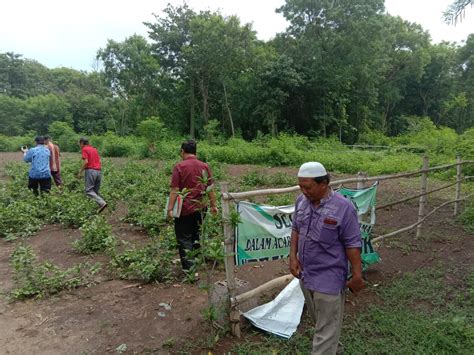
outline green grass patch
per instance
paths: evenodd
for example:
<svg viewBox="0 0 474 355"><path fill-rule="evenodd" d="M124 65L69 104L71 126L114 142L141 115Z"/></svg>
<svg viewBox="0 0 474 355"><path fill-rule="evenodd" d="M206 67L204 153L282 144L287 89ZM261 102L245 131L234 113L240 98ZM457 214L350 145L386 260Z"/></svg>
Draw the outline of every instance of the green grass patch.
<svg viewBox="0 0 474 355"><path fill-rule="evenodd" d="M351 354L471 354L474 347L474 270L461 270L439 266L435 268L424 268L412 273L407 273L394 279L388 286L375 289L380 302L358 310L356 315L346 315L342 333L342 340L346 353ZM291 339L286 340L251 330L245 342L234 347L233 351L238 354L306 354L310 352L313 333L312 325L308 323L310 318L306 314L298 331ZM359 297L364 297L363 292Z"/></svg>

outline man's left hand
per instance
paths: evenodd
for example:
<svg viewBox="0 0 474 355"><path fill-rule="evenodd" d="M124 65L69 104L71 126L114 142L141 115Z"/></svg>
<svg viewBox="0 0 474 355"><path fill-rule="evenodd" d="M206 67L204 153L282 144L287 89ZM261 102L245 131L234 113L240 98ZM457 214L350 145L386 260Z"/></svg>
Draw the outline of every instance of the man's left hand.
<svg viewBox="0 0 474 355"><path fill-rule="evenodd" d="M359 292L364 288L365 288L364 282L362 276L353 276L346 284L346 285L356 296L358 292Z"/></svg>
<svg viewBox="0 0 474 355"><path fill-rule="evenodd" d="M212 215L217 215L218 211L218 210L217 206L211 206L211 211Z"/></svg>

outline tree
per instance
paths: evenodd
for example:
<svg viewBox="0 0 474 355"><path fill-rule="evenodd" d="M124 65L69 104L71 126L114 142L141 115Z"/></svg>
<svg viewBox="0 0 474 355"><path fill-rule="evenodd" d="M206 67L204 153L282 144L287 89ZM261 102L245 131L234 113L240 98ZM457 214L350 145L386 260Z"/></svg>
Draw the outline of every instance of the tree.
<svg viewBox="0 0 474 355"><path fill-rule="evenodd" d="M71 123L71 117L69 104L67 102L64 98L53 94L49 94L47 95L42 95L29 98L26 102L26 108L25 119L23 127L26 130L34 130L39 134L43 134L47 133L50 124L56 121L61 121Z"/></svg>
<svg viewBox="0 0 474 355"><path fill-rule="evenodd" d="M119 125L119 134L123 135L129 132L145 117L154 115L158 106L160 91L160 81L161 73L159 64L151 52L151 47L143 36L133 35L121 43L111 40L108 41L107 45L104 49L100 49L97 55L98 59L102 60L104 67L104 76L107 84L112 94L127 103L126 108L126 112L123 112Z"/></svg>
<svg viewBox="0 0 474 355"><path fill-rule="evenodd" d="M0 134L9 135L7 136L21 135L23 132L23 122L25 118L26 106L25 101L18 98L0 94Z"/></svg>
<svg viewBox="0 0 474 355"><path fill-rule="evenodd" d="M278 59L267 62L265 66L260 73L257 73L258 83L257 90L259 94L259 99L255 109L255 116L260 117L266 126L270 128L271 136L276 136L278 132L278 124L287 125L281 121L283 108L286 106L290 93L295 92L298 86L302 84L302 79L299 73L294 69L292 59L282 54Z"/></svg>
<svg viewBox="0 0 474 355"><path fill-rule="evenodd" d="M377 106L377 87L383 74L384 62L383 39L380 34L383 29L382 19L383 15L383 0L355 1L346 0L334 1L289 0L278 11L282 13L290 23L287 33L281 35L274 41L278 51L291 57L304 82L297 91L291 94L284 114L295 128L298 133L323 135L338 134L341 138L344 134L349 142L357 139L357 133L370 123L369 113Z"/></svg>
<svg viewBox="0 0 474 355"><path fill-rule="evenodd" d="M398 17L386 16L383 34L385 41L385 50L387 54L387 58L384 73L384 79L380 85L380 103L382 110L382 120L379 128L384 132L391 135L397 135L402 129L399 120L393 120L398 116L404 113L399 111L402 106L398 105L404 99L409 85L412 81L419 82L430 59L428 50L429 46L429 35L419 25L405 21Z"/></svg>
<svg viewBox="0 0 474 355"><path fill-rule="evenodd" d="M166 16L162 18L156 16L157 22L145 24L150 28L150 37L155 41L153 45L154 51L160 62L172 75L186 83L190 87L188 99L190 110L190 135L194 136L196 127L194 114L196 99L194 95L196 90L200 93L202 125L206 125L211 115L212 108L218 111L221 102L229 123L231 134L235 135L235 128L231 108L231 98L232 84L240 74L248 68L253 54L253 47L256 40L255 34L252 30L250 25L241 25L239 20L236 16L225 17L220 14L207 11L196 13L189 9L186 5L175 7L169 5L164 11Z"/></svg>
<svg viewBox="0 0 474 355"><path fill-rule="evenodd" d="M44 66L33 60L26 59L22 59L22 55L9 52L5 53L0 53L0 94L11 96L23 99L38 95L44 95L51 91L51 84L48 76L49 70Z"/></svg>
<svg viewBox="0 0 474 355"><path fill-rule="evenodd" d="M474 0L454 0L454 1L446 10L443 14L444 19L447 24L455 24L459 21L462 21L465 15L465 11L468 5L472 5L474 4Z"/></svg>
<svg viewBox="0 0 474 355"><path fill-rule="evenodd" d="M196 85L194 76L187 69L187 61L184 55L184 49L191 43L190 22L197 14L185 3L182 6L173 7L170 3L162 12L166 15L162 17L155 15L156 23L145 22L145 25L150 29L149 36L152 41L152 52L163 68L175 82L174 89L180 89L179 93L175 91L172 93L182 98L189 108L189 130L191 138L195 138L195 93ZM172 121L177 121L185 117L174 116ZM188 90L183 89L187 86ZM185 83L182 86L180 82Z"/></svg>
<svg viewBox="0 0 474 355"><path fill-rule="evenodd" d="M222 95L225 109L229 120L232 136L235 136L235 129L229 102L229 83L235 80L236 76L248 67L253 53L253 46L256 39L255 34L250 25L241 26L238 18L234 16L224 17L217 13L204 12L193 18L190 23L191 42L189 46L185 48L184 53L188 63L189 70L197 80L201 95L202 105L203 123L207 124L209 117L209 94L211 85L220 86Z"/></svg>

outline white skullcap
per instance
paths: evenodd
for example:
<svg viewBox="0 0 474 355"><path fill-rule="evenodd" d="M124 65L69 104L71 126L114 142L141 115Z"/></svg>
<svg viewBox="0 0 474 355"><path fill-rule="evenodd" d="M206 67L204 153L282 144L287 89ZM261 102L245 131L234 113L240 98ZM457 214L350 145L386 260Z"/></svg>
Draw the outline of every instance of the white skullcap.
<svg viewBox="0 0 474 355"><path fill-rule="evenodd" d="M312 178L326 176L327 174L325 167L320 163L318 162L307 162L303 164L302 164L298 172L298 177L305 178Z"/></svg>

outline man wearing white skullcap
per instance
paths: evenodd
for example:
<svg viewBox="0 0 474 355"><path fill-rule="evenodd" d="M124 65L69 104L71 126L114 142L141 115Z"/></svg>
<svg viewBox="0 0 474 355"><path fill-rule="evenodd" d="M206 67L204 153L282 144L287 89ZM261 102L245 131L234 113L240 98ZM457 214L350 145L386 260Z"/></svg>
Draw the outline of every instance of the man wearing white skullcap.
<svg viewBox="0 0 474 355"><path fill-rule="evenodd" d="M346 287L355 294L364 288L360 251L361 245L360 230L356 211L352 203L337 192L333 191L329 185L330 177L323 165L318 162L307 162L302 165L298 172L298 181L302 194L296 200L292 229L290 253L290 272L299 279L308 309L315 324L315 334L313 339L312 354L335 354L343 352L342 346L339 342L342 324ZM352 267L352 278L348 282L348 260Z"/></svg>

